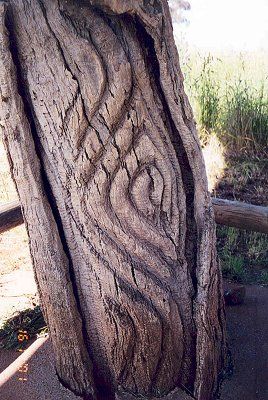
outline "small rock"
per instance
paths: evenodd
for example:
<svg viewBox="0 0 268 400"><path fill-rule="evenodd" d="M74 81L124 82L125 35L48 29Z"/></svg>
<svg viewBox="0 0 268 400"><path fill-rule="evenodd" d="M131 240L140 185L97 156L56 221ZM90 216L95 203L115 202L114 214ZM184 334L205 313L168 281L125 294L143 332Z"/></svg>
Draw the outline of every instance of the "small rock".
<svg viewBox="0 0 268 400"><path fill-rule="evenodd" d="M226 306L227 305L236 305L243 304L245 298L246 290L244 286L236 286L238 287L226 289L224 292L224 297Z"/></svg>

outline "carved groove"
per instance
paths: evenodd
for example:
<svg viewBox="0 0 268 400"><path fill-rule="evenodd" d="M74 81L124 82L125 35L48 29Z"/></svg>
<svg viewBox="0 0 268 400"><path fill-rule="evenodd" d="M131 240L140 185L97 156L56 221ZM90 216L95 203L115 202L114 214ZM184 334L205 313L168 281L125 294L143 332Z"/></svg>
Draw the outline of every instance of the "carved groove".
<svg viewBox="0 0 268 400"><path fill-rule="evenodd" d="M68 301L81 323L82 338L80 366L87 368L92 362L91 379L82 378L76 385L74 365L70 362L64 371L65 356L55 340L59 376L67 386L86 398L100 400L114 399L119 388L129 394L150 397L164 397L177 387L182 387L202 400L208 400L215 389L216 376L221 367L221 351L216 352L210 363L208 350L217 339L223 347L224 339L221 298L215 292L221 287L216 260L212 217L205 202L206 187L202 185L204 170L198 151L181 84L175 80L170 84L162 69L170 62L175 70L175 56L164 52L168 45L174 50L166 0L151 2L134 2L135 6L123 1L110 2L62 0L11 0L12 18L9 29L16 44L16 49L11 49L17 69L18 85L35 145L35 159L39 161L43 193L48 206L51 211L51 231L60 239L62 259L67 263ZM40 277L47 272L39 260L35 266L42 291L57 304L58 299L51 284L48 290ZM209 373L202 366L203 359L215 369L208 390L200 377ZM175 117L167 91L172 94L181 112L181 119ZM26 203L27 219L34 213L20 189L21 203ZM32 255L35 260L35 236L31 228ZM40 235L46 234L46 227L44 221L40 226ZM215 302L207 303L211 293L215 293ZM30 184L22 174L22 179L30 191ZM40 254L47 254L40 243ZM11 157L18 158L15 147ZM48 266L49 279L54 275ZM58 328L55 324L51 339Z"/></svg>

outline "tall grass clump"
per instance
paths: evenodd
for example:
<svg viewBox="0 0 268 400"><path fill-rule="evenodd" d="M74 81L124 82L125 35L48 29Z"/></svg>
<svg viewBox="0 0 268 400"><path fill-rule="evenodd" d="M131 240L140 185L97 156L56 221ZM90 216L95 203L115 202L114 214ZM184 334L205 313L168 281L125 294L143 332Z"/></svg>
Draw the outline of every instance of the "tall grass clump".
<svg viewBox="0 0 268 400"><path fill-rule="evenodd" d="M250 148L256 150L268 144L268 92L265 91L265 85L263 81L258 89L253 87L246 79L240 78L232 84L226 84L226 92L222 99L222 112L219 116L221 129L224 135L240 149L243 148Z"/></svg>
<svg viewBox="0 0 268 400"><path fill-rule="evenodd" d="M194 95L197 107L197 115L198 121L201 126L205 131L209 132L214 130L218 127L220 108L220 99L219 95L220 85L214 70L213 59L210 55L204 59L201 71L199 76L194 80L193 87L195 91Z"/></svg>
<svg viewBox="0 0 268 400"><path fill-rule="evenodd" d="M216 132L225 144L239 150L241 149L256 150L263 149L268 144L268 59L265 59L263 68L258 68L253 62L251 58L245 56L233 57L224 57L201 56L196 54L188 58L188 65L184 69L186 77L186 89L191 101L199 128L201 139L205 136L209 136L211 132ZM264 61L260 59L260 64Z"/></svg>

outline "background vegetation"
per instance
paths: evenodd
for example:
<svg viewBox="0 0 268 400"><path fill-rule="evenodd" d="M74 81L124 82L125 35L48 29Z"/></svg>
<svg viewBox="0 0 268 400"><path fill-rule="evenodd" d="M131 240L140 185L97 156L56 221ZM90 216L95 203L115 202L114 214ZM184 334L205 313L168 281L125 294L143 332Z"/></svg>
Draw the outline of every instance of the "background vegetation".
<svg viewBox="0 0 268 400"><path fill-rule="evenodd" d="M245 201L254 204L268 206L268 56L264 52L237 54L206 55L198 53L187 54L184 50L181 61L185 79L185 84L194 112L203 148L211 193L215 196L233 200ZM268 284L268 242L267 235L239 230L234 228L217 227L218 245L219 254L225 276L239 282Z"/></svg>
<svg viewBox="0 0 268 400"><path fill-rule="evenodd" d="M264 52L255 53L211 55L202 55L195 53L183 57L183 67L185 74L185 83L194 111L202 135L208 134L212 131L216 131L220 139L238 150L251 150L258 151L268 144L268 57Z"/></svg>

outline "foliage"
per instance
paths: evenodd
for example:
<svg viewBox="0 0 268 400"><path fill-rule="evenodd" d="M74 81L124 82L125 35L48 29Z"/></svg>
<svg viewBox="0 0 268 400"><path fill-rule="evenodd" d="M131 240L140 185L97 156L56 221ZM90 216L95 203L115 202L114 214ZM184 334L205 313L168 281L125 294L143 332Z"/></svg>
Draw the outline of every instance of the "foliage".
<svg viewBox="0 0 268 400"><path fill-rule="evenodd" d="M211 173L214 180L210 188L216 196L233 200L238 200L261 205L268 205L267 190L267 174L268 170L267 157L268 133L268 57L263 53L237 55L233 54L224 54L204 55L183 51L181 59L181 63L185 78L185 86L191 102L198 127L201 143L204 147L204 155L209 181L211 181ZM268 256L267 235L225 227L217 226L218 252L225 277L241 282L248 283L268 284ZM215 135L222 146L222 151L219 145L215 146ZM225 159L223 163L222 154Z"/></svg>
<svg viewBox="0 0 268 400"><path fill-rule="evenodd" d="M224 276L233 280L244 283L254 283L268 285L268 271L267 267L268 263L268 258L267 235L255 232L251 232L229 227L221 227L217 226L218 248L218 253L220 258Z"/></svg>
<svg viewBox="0 0 268 400"><path fill-rule="evenodd" d="M268 60L267 56L259 56L259 63L262 67L257 68L253 63L252 56L241 55L237 58L224 55L217 57L209 55L203 56L192 54L182 61L182 66L185 76L185 84L202 137L209 135L212 131L216 131L222 141L226 144L238 150L244 149L256 151L268 145ZM254 75L253 70L257 72Z"/></svg>
<svg viewBox="0 0 268 400"><path fill-rule="evenodd" d="M226 92L224 102L224 110L221 116L222 120L221 121L222 129L225 133L230 135L238 148L251 147L258 149L259 147L267 145L268 133L268 92L265 92L265 87L264 82L261 82L260 88L252 88L249 83L249 82L242 78L240 78L232 85L226 85Z"/></svg>
<svg viewBox="0 0 268 400"><path fill-rule="evenodd" d="M214 69L213 68L212 59L209 55L204 61L199 77L195 80L193 86L195 99L197 102L198 109L197 112L198 117L198 121L202 128L208 132L210 132L217 129L218 125L218 118L220 105L219 90L219 83L216 78Z"/></svg>
<svg viewBox="0 0 268 400"><path fill-rule="evenodd" d="M46 330L46 326L40 306L37 306L33 309L28 309L21 312L10 318L4 322L0 330L0 348L8 349L21 347L21 344L18 340L18 334L20 330L26 331L29 339L33 338L38 334L42 333Z"/></svg>

